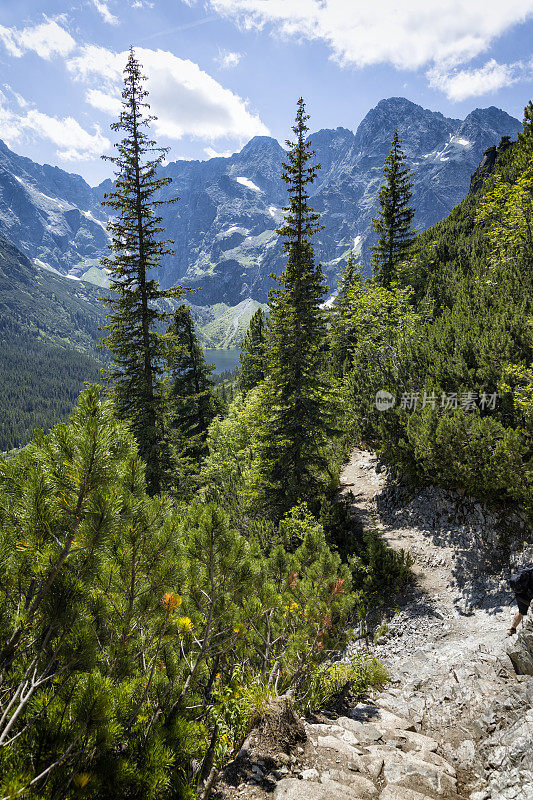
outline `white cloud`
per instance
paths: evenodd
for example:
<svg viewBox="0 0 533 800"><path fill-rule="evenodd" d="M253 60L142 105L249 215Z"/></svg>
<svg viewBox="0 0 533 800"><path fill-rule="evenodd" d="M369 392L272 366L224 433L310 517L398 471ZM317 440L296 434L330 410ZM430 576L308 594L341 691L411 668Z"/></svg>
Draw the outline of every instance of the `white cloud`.
<svg viewBox="0 0 533 800"><path fill-rule="evenodd" d="M108 24L115 25L119 24L119 19L114 15L113 15L109 9L108 4L105 0L92 0L94 6L97 11L101 16L104 21Z"/></svg>
<svg viewBox="0 0 533 800"><path fill-rule="evenodd" d="M214 158L222 157L223 158L227 158L231 156L234 151L230 149L222 151L218 151L211 147L205 147L204 152L209 159Z"/></svg>
<svg viewBox="0 0 533 800"><path fill-rule="evenodd" d="M59 148L58 155L65 160L79 160L100 155L110 147L110 141L101 132L98 126L94 126L94 133L90 133L80 126L76 120L69 116L61 119L44 114L36 110L30 110L22 120L24 126L42 138L48 139Z"/></svg>
<svg viewBox="0 0 533 800"><path fill-rule="evenodd" d="M38 25L27 27L21 30L0 26L0 38L11 56L20 57L27 51L32 51L44 59L48 60L55 56L67 57L75 47L76 43L72 36L54 20L47 21Z"/></svg>
<svg viewBox="0 0 533 800"><path fill-rule="evenodd" d="M94 89L90 89L87 93L86 98L87 102L94 107L113 116L118 116L121 110L122 106L120 98L106 93L100 90Z"/></svg>
<svg viewBox="0 0 533 800"><path fill-rule="evenodd" d="M258 116L249 110L247 101L224 87L192 61L179 58L168 51L137 48L136 54L148 79L146 86L148 90L151 109L158 119L154 124L155 134L173 139L179 139L186 135L211 140L230 137L245 141L255 135L268 134L268 130ZM68 60L67 65L74 78L93 84L87 95L87 99L94 107L116 115L116 102L120 96L122 73L127 57L127 52L115 53L100 47L88 46L83 48L80 55Z"/></svg>
<svg viewBox="0 0 533 800"><path fill-rule="evenodd" d="M66 161L75 161L99 156L109 148L111 143L101 132L99 127L95 125L92 133L86 130L73 118L69 116L62 118L53 117L31 108L22 113L13 110L10 106L5 95L0 92L0 138L4 139L9 146L26 139L43 139L53 143L58 149L58 156ZM28 103L24 101L27 108Z"/></svg>
<svg viewBox="0 0 533 800"><path fill-rule="evenodd" d="M428 76L431 86L444 92L451 101L461 101L471 97L483 95L510 85L520 80L522 69L522 64L501 64L492 58L482 67L475 69L469 69L455 70L447 73L435 68L428 71Z"/></svg>
<svg viewBox="0 0 533 800"><path fill-rule="evenodd" d="M376 0L370 3L353 0L209 0L212 8L247 28L260 28L267 26L275 34L322 41L330 48L333 58L343 65L367 66L382 63L389 63L401 69L416 69L433 64L459 65L482 53L495 38L533 14L533 0L514 0L506 3L499 0L424 0Z"/></svg>
<svg viewBox="0 0 533 800"><path fill-rule="evenodd" d="M67 60L67 68L75 79L86 81L98 79L98 85L112 89L120 79L127 59L127 53L117 54L103 47L95 45L85 45L80 49L80 54Z"/></svg>
<svg viewBox="0 0 533 800"><path fill-rule="evenodd" d="M236 67L240 62L243 57L243 53L228 51L222 51L216 61L221 69L230 69Z"/></svg>

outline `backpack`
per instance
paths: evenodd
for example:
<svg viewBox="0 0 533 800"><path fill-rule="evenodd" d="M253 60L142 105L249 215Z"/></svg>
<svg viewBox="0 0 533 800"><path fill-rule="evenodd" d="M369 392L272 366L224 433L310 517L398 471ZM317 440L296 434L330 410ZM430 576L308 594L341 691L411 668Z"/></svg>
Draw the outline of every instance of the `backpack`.
<svg viewBox="0 0 533 800"><path fill-rule="evenodd" d="M513 575L511 577L509 581L511 587L514 592L517 593L533 596L533 562L522 567Z"/></svg>

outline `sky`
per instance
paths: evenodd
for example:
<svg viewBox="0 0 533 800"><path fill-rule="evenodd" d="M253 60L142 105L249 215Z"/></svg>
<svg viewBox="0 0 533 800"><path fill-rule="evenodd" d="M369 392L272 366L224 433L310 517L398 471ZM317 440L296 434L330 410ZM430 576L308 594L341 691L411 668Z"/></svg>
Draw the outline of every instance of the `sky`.
<svg viewBox="0 0 533 800"><path fill-rule="evenodd" d="M341 126L354 130L369 110L385 97L402 96L453 118L464 118L473 108L494 105L521 119L524 105L533 97L533 0L249 0L30 0L0 0L0 137L11 149L40 163L48 163L82 175L93 186L112 174L112 165L100 156L112 154L116 134L109 129L120 108L122 73L129 47L133 46L146 74L157 142L170 148L168 159L204 159L237 151L255 135L270 135L283 142L289 134L299 96L306 98L311 130Z"/></svg>

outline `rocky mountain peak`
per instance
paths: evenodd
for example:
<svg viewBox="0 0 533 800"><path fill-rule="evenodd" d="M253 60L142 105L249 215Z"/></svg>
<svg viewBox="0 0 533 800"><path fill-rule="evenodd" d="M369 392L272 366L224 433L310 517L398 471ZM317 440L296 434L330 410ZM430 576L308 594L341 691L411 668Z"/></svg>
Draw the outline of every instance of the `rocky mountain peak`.
<svg viewBox="0 0 533 800"><path fill-rule="evenodd" d="M243 159L258 155L263 158L267 155L271 155L278 156L282 155L284 151L280 144L275 138L267 136L255 136L242 148L240 152L234 154L233 158Z"/></svg>
<svg viewBox="0 0 533 800"><path fill-rule="evenodd" d="M389 151L394 130L398 130L399 135L409 153L415 155L429 152L449 136L452 130L456 128L460 121L446 118L441 113L425 109L405 98L396 97L380 101L372 110L370 110L358 127L355 138L357 148L361 151L381 157Z"/></svg>
<svg viewBox="0 0 533 800"><path fill-rule="evenodd" d="M414 173L414 204L417 225L421 230L441 220L468 192L471 177L487 148L498 143L504 135L515 139L521 123L497 108L476 109L463 120L451 119L400 96L381 100L364 118L355 134L346 128L322 129L309 135L322 168L310 191L313 205L321 214L324 230L316 237L315 250L332 285L351 250L366 264L373 235L369 221L376 212L376 197L382 178L383 161L388 153L394 129L398 130ZM282 208L286 203L286 187L281 177L284 148L270 136L256 136L234 155L199 161L175 161L162 168L173 184L161 191L161 200L179 195L179 202L162 208L165 232L175 243L175 256L166 259L160 277L165 286L182 282L202 288L202 305L224 302L235 307L244 298L265 301L270 284L269 273L282 271L285 257L275 232L283 218ZM105 212L100 205L104 191L112 191L110 180L93 189L81 178L53 167L42 166L20 156L2 144L0 148L0 231L33 260L74 277L103 280L98 261L106 252Z"/></svg>

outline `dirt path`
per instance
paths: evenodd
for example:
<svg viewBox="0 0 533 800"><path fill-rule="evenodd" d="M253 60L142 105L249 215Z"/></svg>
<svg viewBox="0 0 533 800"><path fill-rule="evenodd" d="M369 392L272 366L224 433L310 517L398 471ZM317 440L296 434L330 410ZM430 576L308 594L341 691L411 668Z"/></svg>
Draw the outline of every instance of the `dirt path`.
<svg viewBox="0 0 533 800"><path fill-rule="evenodd" d="M499 543L510 526L515 536L521 520L495 514L458 494L430 488L410 497L391 487L373 452L356 450L341 475L342 494L351 496L352 514L367 528L378 528L391 548L408 550L413 558L414 585L400 598L396 598L386 616L387 633L369 647L388 666L391 678L387 687L364 704L358 704L347 716L317 724L305 724L308 742L287 760L271 768L258 756L251 785L243 781L230 796L261 799L273 791L274 800L427 800L439 798L446 800L533 800L533 678L517 677L506 653L508 628L514 612L507 586L509 572L517 558L526 561L531 549L516 557L503 553ZM363 645L358 641L344 654L347 659ZM531 534L524 526L522 539Z"/></svg>

